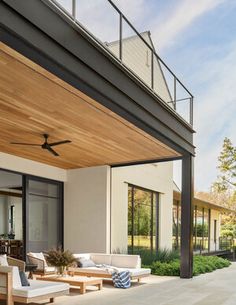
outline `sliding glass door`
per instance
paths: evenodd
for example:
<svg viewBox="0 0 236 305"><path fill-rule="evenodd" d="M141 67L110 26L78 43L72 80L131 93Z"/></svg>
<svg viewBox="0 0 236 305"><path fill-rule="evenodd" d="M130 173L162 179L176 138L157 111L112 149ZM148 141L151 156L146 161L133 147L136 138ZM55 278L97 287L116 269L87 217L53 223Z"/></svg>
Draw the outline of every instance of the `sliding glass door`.
<svg viewBox="0 0 236 305"><path fill-rule="evenodd" d="M62 234L63 230L62 200L63 184L58 182L27 176L25 182L26 186L25 201L25 221L26 225L25 230L25 240L26 252L39 252L48 250L55 247L62 246L63 238Z"/></svg>

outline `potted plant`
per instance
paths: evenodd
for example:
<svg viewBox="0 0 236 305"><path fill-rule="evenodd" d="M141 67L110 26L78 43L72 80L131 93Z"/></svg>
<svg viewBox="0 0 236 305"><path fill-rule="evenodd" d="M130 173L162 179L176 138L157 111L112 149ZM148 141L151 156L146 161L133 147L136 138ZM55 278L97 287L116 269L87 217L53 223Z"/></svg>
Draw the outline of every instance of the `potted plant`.
<svg viewBox="0 0 236 305"><path fill-rule="evenodd" d="M76 258L73 255L69 250L64 251L62 248L56 248L58 249L53 249L47 252L46 259L49 264L57 268L59 274L62 275L64 274L67 267L72 265L76 262Z"/></svg>

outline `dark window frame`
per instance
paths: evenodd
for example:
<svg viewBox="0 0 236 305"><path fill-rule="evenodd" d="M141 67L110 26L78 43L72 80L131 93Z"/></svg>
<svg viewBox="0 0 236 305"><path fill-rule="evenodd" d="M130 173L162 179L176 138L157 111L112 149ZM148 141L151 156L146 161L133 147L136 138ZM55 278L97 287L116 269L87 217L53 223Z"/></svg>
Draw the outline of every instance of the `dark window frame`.
<svg viewBox="0 0 236 305"><path fill-rule="evenodd" d="M202 217L201 215L202 221L201 223L202 227L201 245L200 254L203 250L209 252L210 252L210 244L211 224L211 209L207 209L203 207L199 209L202 213ZM193 226L194 230L193 231L193 248L196 252L198 250L197 247L197 221L198 215L197 217L198 206L194 204L194 209ZM177 201L174 201L173 206L176 206L177 210L177 223L178 224L181 217L180 213L181 205L179 200L175 200ZM205 220L204 218L206 210L208 213L208 218L207 216L208 226L208 237L204 236L204 228ZM172 238L175 237L176 247L176 249L179 249L180 245L179 244L179 239L180 235L179 233L178 226L177 224L176 237L172 235ZM208 241L208 245L207 249L204 249L204 241L207 237ZM172 243L172 247L174 248L174 243ZM173 214L173 210L172 213L172 217L174 217ZM172 225L173 227L173 222Z"/></svg>
<svg viewBox="0 0 236 305"><path fill-rule="evenodd" d="M134 198L134 193L135 189L143 191L150 193L151 197L151 210L150 231L150 249L152 253L153 251L157 252L159 248L159 212L160 194L159 192L132 184L128 183L128 189L131 188L131 198L132 216L131 222L132 226L131 233L132 231L131 238L131 252L133 255L134 251L134 205L135 207ZM154 208L156 208L156 229L155 227L156 231L155 239L156 237L155 244L155 248L154 250L153 241L153 236L154 238L153 231L153 227L154 213Z"/></svg>

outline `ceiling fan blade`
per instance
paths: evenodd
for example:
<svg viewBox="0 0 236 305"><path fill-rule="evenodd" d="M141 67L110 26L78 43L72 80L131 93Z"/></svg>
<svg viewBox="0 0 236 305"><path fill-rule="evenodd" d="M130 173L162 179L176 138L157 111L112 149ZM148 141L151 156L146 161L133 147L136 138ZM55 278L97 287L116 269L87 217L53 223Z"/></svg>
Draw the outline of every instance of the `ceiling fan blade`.
<svg viewBox="0 0 236 305"><path fill-rule="evenodd" d="M54 150L49 146L51 145L47 145L46 149L55 156L59 156L59 154Z"/></svg>
<svg viewBox="0 0 236 305"><path fill-rule="evenodd" d="M18 145L22 145L35 146L41 146L41 144L26 143L15 142L10 142L10 144Z"/></svg>
<svg viewBox="0 0 236 305"><path fill-rule="evenodd" d="M68 143L72 143L71 142L70 140L65 140L57 142L49 143L50 146L54 146Z"/></svg>

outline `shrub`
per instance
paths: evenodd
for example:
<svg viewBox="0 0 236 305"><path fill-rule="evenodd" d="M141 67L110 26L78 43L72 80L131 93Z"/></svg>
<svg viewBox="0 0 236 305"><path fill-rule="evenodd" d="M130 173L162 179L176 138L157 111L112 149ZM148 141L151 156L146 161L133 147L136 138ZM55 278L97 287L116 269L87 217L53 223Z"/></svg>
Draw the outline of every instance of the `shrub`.
<svg viewBox="0 0 236 305"><path fill-rule="evenodd" d="M193 267L193 274L194 276L205 273L215 271L213 270L219 269L230 266L231 263L226 259L221 258L216 256L200 256L196 255L198 256L194 256ZM167 262L156 261L149 265L150 266L144 266L151 268L152 274L156 275L165 276L179 276L180 274L180 259L174 259L174 260Z"/></svg>
<svg viewBox="0 0 236 305"><path fill-rule="evenodd" d="M193 275L196 275L208 272L211 272L217 269L222 269L220 268L228 267L231 263L226 259L220 258L222 257L212 256L195 256L194 258L193 271Z"/></svg>
<svg viewBox="0 0 236 305"><path fill-rule="evenodd" d="M157 261L152 264L151 267L152 274L163 276L165 275L168 276L179 276L180 274L180 261L181 260L177 259L170 262L163 262Z"/></svg>
<svg viewBox="0 0 236 305"><path fill-rule="evenodd" d="M158 261L163 263L166 262L168 262L167 263L180 258L180 255L178 250L174 250L162 249L158 250L158 252L150 252L152 251L145 249L144 249L137 251L137 253L138 255L139 253L142 259L142 263L145 265L150 265L154 262Z"/></svg>

